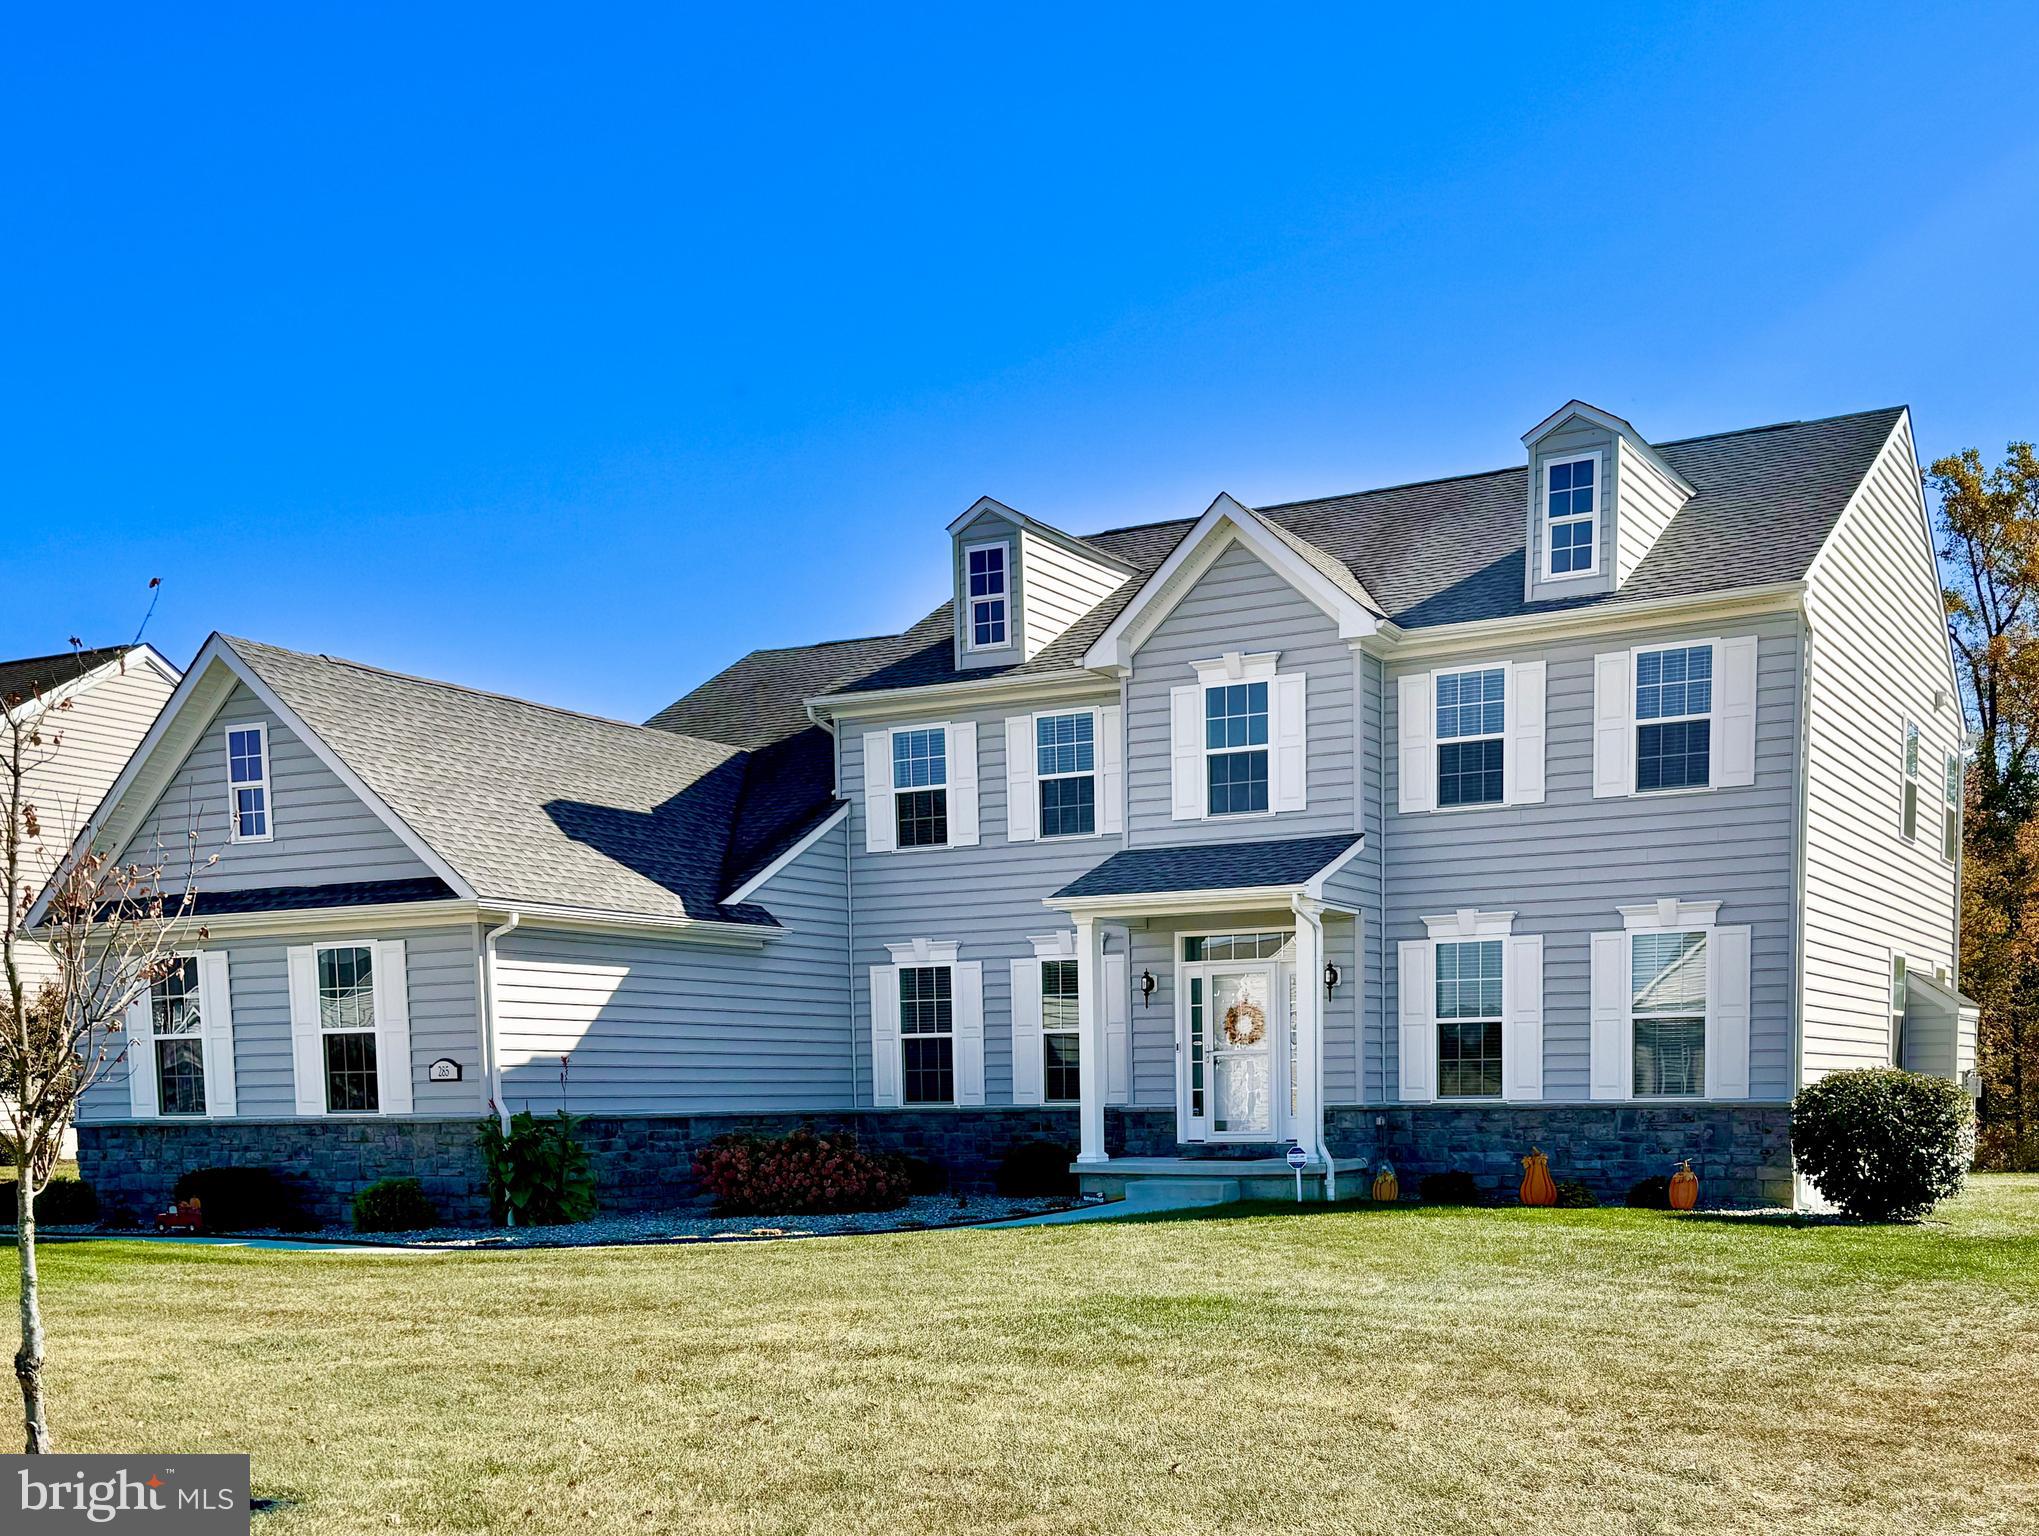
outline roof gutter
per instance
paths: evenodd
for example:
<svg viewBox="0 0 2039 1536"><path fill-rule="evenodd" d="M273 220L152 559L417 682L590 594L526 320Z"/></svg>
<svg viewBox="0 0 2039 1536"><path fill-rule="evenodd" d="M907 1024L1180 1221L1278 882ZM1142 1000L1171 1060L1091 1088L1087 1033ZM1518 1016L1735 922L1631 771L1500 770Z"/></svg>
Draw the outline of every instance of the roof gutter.
<svg viewBox="0 0 2039 1536"><path fill-rule="evenodd" d="M1055 695L1073 684L1109 685L1111 679L1101 672L1079 667L1023 675L999 674L989 678L815 696L804 703L809 719L822 726L837 714L880 710L895 703L979 697L1025 697L1038 693Z"/></svg>
<svg viewBox="0 0 2039 1536"><path fill-rule="evenodd" d="M1556 611L1411 628L1383 620L1376 635L1358 643L1362 648L1397 659L1458 649L1479 648L1516 638L1589 633L1601 630L1632 627L1639 620L1783 611L1800 607L1808 585L1801 579L1691 595L1593 604Z"/></svg>

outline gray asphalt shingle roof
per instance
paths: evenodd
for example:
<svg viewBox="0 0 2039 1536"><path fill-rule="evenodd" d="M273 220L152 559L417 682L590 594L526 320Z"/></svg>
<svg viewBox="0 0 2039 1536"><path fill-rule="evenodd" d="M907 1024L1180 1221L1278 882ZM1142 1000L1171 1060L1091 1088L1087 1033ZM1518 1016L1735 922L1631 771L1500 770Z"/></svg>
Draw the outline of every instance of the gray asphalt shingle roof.
<svg viewBox="0 0 2039 1536"><path fill-rule="evenodd" d="M71 682L88 672L127 653L135 647L120 645L35 657L0 661L0 702L24 700Z"/></svg>
<svg viewBox="0 0 2039 1536"><path fill-rule="evenodd" d="M1053 894L1055 898L1104 897L1301 886L1361 841L1360 833L1316 837L1127 849L1119 852Z"/></svg>

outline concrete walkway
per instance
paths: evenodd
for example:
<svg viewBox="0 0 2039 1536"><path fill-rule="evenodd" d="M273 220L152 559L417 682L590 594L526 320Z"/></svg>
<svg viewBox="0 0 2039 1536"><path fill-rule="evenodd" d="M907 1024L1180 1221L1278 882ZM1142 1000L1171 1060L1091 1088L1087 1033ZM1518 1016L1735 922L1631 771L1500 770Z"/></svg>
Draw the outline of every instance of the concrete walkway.
<svg viewBox="0 0 2039 1536"><path fill-rule="evenodd" d="M1130 1183L1124 1198L1040 1215L983 1224L980 1230L1120 1219L1133 1216L1221 1205L1236 1202L1241 1196L1236 1181L1204 1179L1190 1180L1145 1179Z"/></svg>

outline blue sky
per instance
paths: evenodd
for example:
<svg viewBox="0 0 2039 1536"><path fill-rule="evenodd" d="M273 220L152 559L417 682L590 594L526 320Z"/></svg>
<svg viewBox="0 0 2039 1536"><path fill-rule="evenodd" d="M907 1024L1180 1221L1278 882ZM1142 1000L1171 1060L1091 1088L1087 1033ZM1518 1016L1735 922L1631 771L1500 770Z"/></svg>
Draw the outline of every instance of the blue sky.
<svg viewBox="0 0 2039 1536"><path fill-rule="evenodd" d="M213 628L638 719L750 648L898 630L942 598L945 522L985 492L1076 532L1199 512L1220 489L1264 503L1508 464L1523 430L1573 394L1621 412L1658 439L1908 401L1925 454L2039 435L2039 118L2031 109L2034 8L1616 7L1387 21L1383 12L1028 7L995 20L948 11L494 6L41 8L15 15L0 70L8 232L0 247L5 508L0 656L125 638L161 575L150 639L181 663Z"/></svg>

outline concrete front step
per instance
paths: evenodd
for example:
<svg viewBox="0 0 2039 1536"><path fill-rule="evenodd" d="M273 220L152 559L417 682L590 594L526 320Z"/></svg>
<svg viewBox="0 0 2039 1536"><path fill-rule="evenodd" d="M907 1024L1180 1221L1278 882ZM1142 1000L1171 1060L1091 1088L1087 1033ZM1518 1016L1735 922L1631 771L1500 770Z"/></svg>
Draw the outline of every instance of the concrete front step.
<svg viewBox="0 0 2039 1536"><path fill-rule="evenodd" d="M1123 1198L1129 1190L1154 1185L1166 1185L1172 1198L1179 1197L1181 1204L1220 1204L1243 1199L1295 1199L1297 1186L1296 1172L1281 1158L1238 1159L1156 1157L1112 1159L1102 1164L1073 1164L1083 1193L1102 1195L1109 1199ZM1310 1163L1302 1171L1302 1197L1306 1200L1324 1199L1325 1171L1321 1163Z"/></svg>

